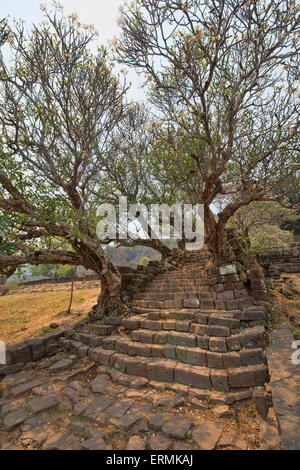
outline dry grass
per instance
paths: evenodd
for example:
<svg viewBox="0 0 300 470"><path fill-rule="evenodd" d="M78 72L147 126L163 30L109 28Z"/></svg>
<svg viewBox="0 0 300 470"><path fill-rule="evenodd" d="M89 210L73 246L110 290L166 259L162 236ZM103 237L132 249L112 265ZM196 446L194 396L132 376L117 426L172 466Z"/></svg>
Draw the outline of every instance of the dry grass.
<svg viewBox="0 0 300 470"><path fill-rule="evenodd" d="M79 289L74 290L72 313L68 315L67 311L69 304L70 296L69 285L66 286L64 291L61 284L58 291L53 284L50 289L45 288L46 291L30 292L26 290L9 295L0 297L0 339L9 346L50 331L49 324L54 323L60 326L66 326L78 321L86 316L96 302L99 294L99 288Z"/></svg>

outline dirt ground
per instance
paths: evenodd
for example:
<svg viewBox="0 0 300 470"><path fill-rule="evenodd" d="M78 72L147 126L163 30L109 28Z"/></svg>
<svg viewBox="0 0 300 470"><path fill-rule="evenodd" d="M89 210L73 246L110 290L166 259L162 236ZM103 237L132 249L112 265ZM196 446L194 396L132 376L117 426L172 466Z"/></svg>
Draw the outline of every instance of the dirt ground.
<svg viewBox="0 0 300 470"><path fill-rule="evenodd" d="M10 291L5 295L0 297L0 339L10 346L36 336L52 331L56 328L68 326L75 323L86 317L89 312L95 304L100 291L100 282L96 281L80 281L75 283L74 288L73 304L70 315L67 311L69 305L71 284L46 284L35 286L25 287L19 287L12 284Z"/></svg>

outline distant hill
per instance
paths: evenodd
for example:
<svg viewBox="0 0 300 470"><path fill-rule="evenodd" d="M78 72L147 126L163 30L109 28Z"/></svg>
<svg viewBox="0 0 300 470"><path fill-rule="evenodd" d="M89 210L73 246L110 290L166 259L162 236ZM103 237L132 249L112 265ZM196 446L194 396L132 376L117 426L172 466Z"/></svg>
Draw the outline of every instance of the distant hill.
<svg viewBox="0 0 300 470"><path fill-rule="evenodd" d="M133 268L140 264L140 262L144 257L148 257L151 260L161 260L161 254L155 250L142 246L138 246L133 248L121 247L114 247L108 246L105 250L109 258L115 265L120 266L128 266Z"/></svg>

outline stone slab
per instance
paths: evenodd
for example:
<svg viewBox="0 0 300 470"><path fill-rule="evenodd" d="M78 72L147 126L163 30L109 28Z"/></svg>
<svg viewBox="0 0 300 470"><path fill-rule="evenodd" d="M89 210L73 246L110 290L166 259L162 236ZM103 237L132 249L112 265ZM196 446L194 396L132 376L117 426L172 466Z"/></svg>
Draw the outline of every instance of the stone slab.
<svg viewBox="0 0 300 470"><path fill-rule="evenodd" d="M295 360L300 359L300 353L296 354L298 350L291 348L298 345L294 342L294 338L287 323L285 323L272 333L272 341L266 353L270 376L270 387L272 392L273 404L280 426L282 439L281 446L281 450L300 450L300 396L299 392L300 388L300 364L293 363L293 352Z"/></svg>

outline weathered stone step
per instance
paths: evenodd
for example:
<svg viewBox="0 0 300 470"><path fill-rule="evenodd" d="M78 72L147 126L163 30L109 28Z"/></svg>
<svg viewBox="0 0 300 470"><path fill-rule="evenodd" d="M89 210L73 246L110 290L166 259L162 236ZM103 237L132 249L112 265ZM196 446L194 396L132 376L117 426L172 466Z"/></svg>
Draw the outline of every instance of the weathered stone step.
<svg viewBox="0 0 300 470"><path fill-rule="evenodd" d="M72 336L72 338L74 341L81 342L88 345L92 347L94 347L98 346L102 344L103 339L101 336L90 334L75 332L74 332Z"/></svg>
<svg viewBox="0 0 300 470"><path fill-rule="evenodd" d="M206 309L210 308L212 309L216 308L213 301L205 300L200 301L199 299L184 299L162 300L140 300L134 299L132 303L135 307L150 308L173 309L179 309L184 307L189 308L198 308L201 306Z"/></svg>
<svg viewBox="0 0 300 470"><path fill-rule="evenodd" d="M219 336L224 337L239 333L240 331L238 324L230 323L229 319L227 325L221 325L216 323L210 324L200 324L185 320L181 321L177 320L160 320L142 319L140 322L140 328L150 330L156 330L154 331L164 330L182 332L188 332L199 335L215 336ZM215 321L217 321L217 317L214 315ZM234 328L231 327L234 325Z"/></svg>
<svg viewBox="0 0 300 470"><path fill-rule="evenodd" d="M165 312L163 316L156 312L149 313L145 319L141 319L140 326L143 328L150 329L147 325L154 326L153 329L181 331L189 331L194 333L195 327L199 325L219 326L226 327L232 330L239 330L241 326L241 321L233 315L222 314L218 315L217 313L209 315L196 312L181 312L171 311L169 312ZM234 335L238 332L234 331Z"/></svg>
<svg viewBox="0 0 300 470"><path fill-rule="evenodd" d="M166 287L162 286L159 284L155 285L151 284L145 288L144 292L161 292L159 293L169 292L173 293L180 292L188 292L192 290L192 291L201 292L205 291L208 292L213 292L212 288L208 283L206 284L202 283L201 285L196 285L191 288L192 287L182 285L182 283L178 286L174 286Z"/></svg>
<svg viewBox="0 0 300 470"><path fill-rule="evenodd" d="M201 285L193 284L187 285L181 282L177 284L173 283L169 283L168 285L164 285L160 283L155 283L157 284L152 283L148 285L144 292L169 292L173 293L180 292L202 292L204 291L209 292L213 292L212 288L207 284L199 284Z"/></svg>
<svg viewBox="0 0 300 470"><path fill-rule="evenodd" d="M215 300L215 296L213 292L203 292L197 293L199 292L188 291L190 292L167 292L169 293L163 292L150 292L137 294L134 296L135 300L177 300L192 299L211 300Z"/></svg>
<svg viewBox="0 0 300 470"><path fill-rule="evenodd" d="M164 282L180 281L193 282L200 281L200 282L204 279L208 279L207 276L202 275L198 274L189 274L191 275L177 274L178 275L172 274L173 275L163 274L158 276L151 282L159 282L157 281Z"/></svg>
<svg viewBox="0 0 300 470"><path fill-rule="evenodd" d="M242 338L242 341L250 343L252 340L254 345L265 346L266 340L265 329L263 325L256 325L246 328L240 326L243 321L246 312L237 311L231 316L225 314L221 315L215 314L211 315L199 313L194 311L189 312L187 311L172 311L161 313L154 311L142 316L129 317L122 320L122 325L129 330L149 330L153 332L161 332L161 337L168 332L179 332L183 334L192 334L197 337L202 336L211 337L209 336L225 338L234 337Z"/></svg>
<svg viewBox="0 0 300 470"><path fill-rule="evenodd" d="M119 321L115 323L114 323L112 319L110 324L108 318L107 320L107 324L100 323L96 322L90 323L78 323L75 327L75 331L79 333L90 334L94 335L95 336L102 336L111 335L117 326L121 324L121 319L119 319Z"/></svg>
<svg viewBox="0 0 300 470"><path fill-rule="evenodd" d="M206 310L202 311L198 308L180 309L167 309L147 308L133 307L131 311L139 315L139 316L134 318L140 319L140 315L147 315L147 318L153 320L164 320L168 319L183 320L193 320L197 323L206 324L211 323L215 323L216 318L237 319L246 324L244 325L255 326L265 326L264 323L267 319L267 311L262 307L257 306L253 307L248 307L243 310L233 310L229 311L225 310ZM255 325L251 323L253 323L258 323Z"/></svg>
<svg viewBox="0 0 300 470"><path fill-rule="evenodd" d="M62 338L60 341L63 348L67 351L77 355L78 357L82 358L87 357L87 356L89 352L92 348L90 346L86 345L79 341L74 340L72 339Z"/></svg>
<svg viewBox="0 0 300 470"><path fill-rule="evenodd" d="M140 388L146 385L156 390L172 391L172 392L189 399L193 403L193 407L197 409L197 405L203 401L219 405L223 404L230 405L238 401L250 399L253 393L251 388L245 388L240 391L230 392L228 393L204 390L195 389L185 385L174 383L162 383L154 380L150 381L147 379L126 374L114 368L109 368L108 372L114 383L133 388Z"/></svg>
<svg viewBox="0 0 300 470"><path fill-rule="evenodd" d="M203 310L227 309L230 310L242 309L249 306L253 305L252 301L249 296L245 298L242 298L230 300L216 300L192 298L183 299L163 300L133 300L133 304L135 307L148 308L152 309L157 308L165 309L196 308L200 308Z"/></svg>
<svg viewBox="0 0 300 470"><path fill-rule="evenodd" d="M139 301L144 300L146 301L151 300L155 301L157 300L161 301L176 300L180 300L182 301L188 299L209 300L214 301L215 297L213 292L172 292L147 292L143 293L134 295L134 299Z"/></svg>
<svg viewBox="0 0 300 470"><path fill-rule="evenodd" d="M141 330L135 330L131 337L114 336L105 338L102 345L104 349L114 350L119 353L125 354L129 356L138 356L170 359L189 364L221 369L237 368L250 365L265 364L265 355L262 348L243 349L238 352L227 351L226 340L220 341L220 338L209 338L204 345L205 349L196 346L190 347L183 345L178 345L173 343L159 344L153 344L153 338L149 335Z"/></svg>
<svg viewBox="0 0 300 470"><path fill-rule="evenodd" d="M89 355L90 359L102 365L113 367L122 372L127 374L146 378L152 380L169 383L174 382L196 388L201 389L228 392L236 389L240 389L264 385L268 378L267 368L263 365L254 365L226 370L212 369L205 367L183 364L171 359L151 359L140 356L132 357L99 347L90 351Z"/></svg>
<svg viewBox="0 0 300 470"><path fill-rule="evenodd" d="M235 321L240 319L219 317L216 315L212 316L213 323L195 323L193 320L198 314L191 313L190 317L186 316L188 312L176 312L176 322L171 319L159 320L153 320L143 317L130 317L123 320L122 325L129 330L149 330L150 334L156 335L158 344L163 344L167 342L174 344L190 346L196 346L197 338L202 337L226 338L227 344L229 350L239 350L246 347L264 347L266 344L266 336L264 326L255 326L247 328L239 329ZM174 343L174 334L176 338L183 337L180 340L186 343ZM218 321L224 324L215 324Z"/></svg>
<svg viewBox="0 0 300 470"><path fill-rule="evenodd" d="M244 348L255 348L259 347L263 348L266 344L266 337L264 327L255 327L246 329L237 334L230 335L225 327L216 326L209 331L209 335L204 332L193 334L180 331L156 331L144 329L135 329L132 333L132 338L136 341L140 341L153 344L170 344L182 346L195 347L197 346L204 349L208 349L208 345L211 340L214 348L221 348L230 351L239 351Z"/></svg>
<svg viewBox="0 0 300 470"><path fill-rule="evenodd" d="M175 285L178 286L182 285L187 286L200 285L204 282L208 282L210 281L206 278L198 278L192 277L191 279L183 278L164 278L166 279L158 278L154 279L151 283L152 286L161 285L166 287Z"/></svg>

